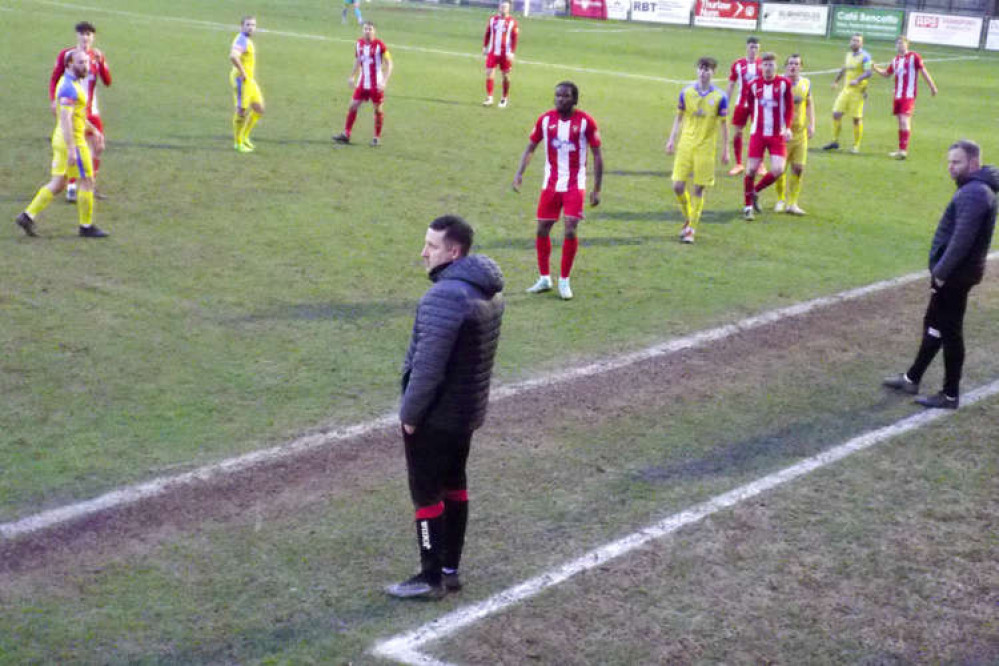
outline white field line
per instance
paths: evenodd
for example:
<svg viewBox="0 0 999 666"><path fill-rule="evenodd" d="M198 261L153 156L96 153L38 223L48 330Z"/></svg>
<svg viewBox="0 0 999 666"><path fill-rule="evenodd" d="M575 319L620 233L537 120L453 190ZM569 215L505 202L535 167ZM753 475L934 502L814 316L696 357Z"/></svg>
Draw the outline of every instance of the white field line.
<svg viewBox="0 0 999 666"><path fill-rule="evenodd" d="M306 435L280 445L255 451L174 476L159 477L146 482L122 487L94 498L44 511L10 522L0 524L0 538L12 539L54 527L105 511L115 509L160 496L173 489L224 478L260 465L293 458L347 439L363 435L397 423L397 414L390 413L367 422ZM574 368L511 384L498 386L492 392L490 401L498 401L536 388L554 385L619 369L635 363L665 356L720 340L773 323L900 286L927 277L926 271L907 275L770 311L736 322L661 343L641 350L612 357ZM990 260L999 257L999 251L989 255Z"/></svg>
<svg viewBox="0 0 999 666"><path fill-rule="evenodd" d="M406 664L419 665L450 666L420 652L420 648L549 589L580 573L593 569L720 511L731 507L868 448L957 413L949 410L927 410L884 427L870 431L804 460L672 515L657 523L590 551L580 557L496 594L480 602L460 608L418 628L376 644L371 650L373 654ZM969 405L999 393L999 379L961 396L962 404Z"/></svg>

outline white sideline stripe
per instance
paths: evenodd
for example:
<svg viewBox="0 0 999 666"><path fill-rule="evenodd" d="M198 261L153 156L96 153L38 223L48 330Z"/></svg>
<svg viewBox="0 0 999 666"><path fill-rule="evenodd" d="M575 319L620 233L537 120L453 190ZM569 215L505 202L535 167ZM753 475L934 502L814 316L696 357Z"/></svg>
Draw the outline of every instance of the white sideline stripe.
<svg viewBox="0 0 999 666"><path fill-rule="evenodd" d="M957 61L980 60L979 56L951 56L953 57L929 58L923 58L924 62L940 63L943 62ZM808 72L803 72L803 74L808 75L831 74L835 74L840 72L842 68L835 68L837 69L819 70Z"/></svg>
<svg viewBox="0 0 999 666"><path fill-rule="evenodd" d="M903 419L893 424L863 434L809 458L672 515L657 523L593 550L573 560L474 604L458 609L409 632L395 636L377 644L371 650L373 654L407 664L417 665L450 666L419 652L421 646L448 636L459 630L532 597L580 573L593 569L720 511L731 507L868 448L957 413L950 410L931 409ZM999 379L961 396L962 404L969 405L999 393Z"/></svg>
<svg viewBox="0 0 999 666"><path fill-rule="evenodd" d="M171 489L226 477L262 464L293 458L346 439L366 434L397 423L397 414L390 413L367 422L304 436L280 445L255 451L174 476L160 477L141 483L120 488L91 499L40 512L15 521L0 524L0 537L11 539L47 529L105 511L159 496ZM818 298L744 319L735 323L699 332L633 352L598 361L575 368L495 388L491 394L490 402L511 397L526 391L612 371L639 362L671 354L719 340L769 324L903 285L927 277L926 270L828 296ZM998 251L988 255L989 260L999 257Z"/></svg>

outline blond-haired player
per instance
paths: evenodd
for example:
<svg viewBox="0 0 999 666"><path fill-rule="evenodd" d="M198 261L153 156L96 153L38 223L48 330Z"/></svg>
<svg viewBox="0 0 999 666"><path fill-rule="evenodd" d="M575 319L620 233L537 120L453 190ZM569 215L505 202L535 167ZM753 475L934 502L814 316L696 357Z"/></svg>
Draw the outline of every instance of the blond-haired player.
<svg viewBox="0 0 999 666"><path fill-rule="evenodd" d="M858 153L863 133L863 114L867 88L873 72L871 55L863 48L863 36L858 33L851 36L850 49L846 56L844 64L832 84L834 91L842 78L846 83L834 102L833 111L833 141L823 146L823 150L838 150L843 115L847 115L853 119L853 128L854 142L851 152Z"/></svg>
<svg viewBox="0 0 999 666"><path fill-rule="evenodd" d="M799 54L792 54L787 59L785 65L786 76L792 83L792 93L794 101L794 110L791 126L792 136L787 145L787 162L790 166L790 178L786 169L775 184L778 200L775 206L775 211L796 215L805 215L805 211L798 206L798 199L807 156L808 140L814 135L815 127L814 107L809 78L801 77L802 59Z"/></svg>

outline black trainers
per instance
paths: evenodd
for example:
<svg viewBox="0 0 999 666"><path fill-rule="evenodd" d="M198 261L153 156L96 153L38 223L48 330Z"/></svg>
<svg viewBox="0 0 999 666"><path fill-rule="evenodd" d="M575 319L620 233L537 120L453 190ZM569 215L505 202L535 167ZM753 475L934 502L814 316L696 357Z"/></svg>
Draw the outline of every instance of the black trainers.
<svg viewBox="0 0 999 666"><path fill-rule="evenodd" d="M79 236L87 238L101 238L108 237L109 233L105 232L95 225L88 226L80 226L78 229Z"/></svg>
<svg viewBox="0 0 999 666"><path fill-rule="evenodd" d="M441 582L434 584L428 581L424 574L420 573L403 582L388 586L385 590L386 594L401 599L428 600L439 600L446 596L447 590Z"/></svg>
<svg viewBox="0 0 999 666"><path fill-rule="evenodd" d="M912 395L918 394L919 385L911 380L903 373L891 376L884 379L882 383L884 387L903 392Z"/></svg>
<svg viewBox="0 0 999 666"><path fill-rule="evenodd" d="M462 584L458 572L456 571L452 573L442 573L442 583L445 589L449 592L459 592L462 588Z"/></svg>
<svg viewBox="0 0 999 666"><path fill-rule="evenodd" d="M942 391L934 395L928 396L920 396L915 399L915 403L927 408L947 409L956 410L959 406L959 397L951 398Z"/></svg>
<svg viewBox="0 0 999 666"><path fill-rule="evenodd" d="M373 137L370 143L371 148L372 147L378 147L382 144L379 137Z"/></svg>
<svg viewBox="0 0 999 666"><path fill-rule="evenodd" d="M332 137L332 141L336 143L343 144L350 144L350 137L345 133L340 133Z"/></svg>
<svg viewBox="0 0 999 666"><path fill-rule="evenodd" d="M763 209L759 203L759 194L754 192L752 196L752 204L753 210L757 213L762 213Z"/></svg>
<svg viewBox="0 0 999 666"><path fill-rule="evenodd" d="M840 147L838 141L832 141L821 148L825 151L834 150L838 150Z"/></svg>
<svg viewBox="0 0 999 666"><path fill-rule="evenodd" d="M30 237L37 237L38 235L35 229L35 224L33 220L26 212L21 212L15 219L15 223L20 226L26 235Z"/></svg>

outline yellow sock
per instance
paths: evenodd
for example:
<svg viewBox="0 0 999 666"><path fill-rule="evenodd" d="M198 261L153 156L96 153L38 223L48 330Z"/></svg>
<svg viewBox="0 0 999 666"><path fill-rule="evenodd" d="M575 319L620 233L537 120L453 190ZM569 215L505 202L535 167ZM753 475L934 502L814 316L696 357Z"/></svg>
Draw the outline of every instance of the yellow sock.
<svg viewBox="0 0 999 666"><path fill-rule="evenodd" d="M247 114L242 135L241 142L246 142L249 138L250 134L260 117L261 115L251 110L247 112Z"/></svg>
<svg viewBox="0 0 999 666"><path fill-rule="evenodd" d="M234 138L234 143L239 144L242 142L242 136L244 124L244 116L240 116L238 113L234 113L233 120L232 119Z"/></svg>
<svg viewBox="0 0 999 666"><path fill-rule="evenodd" d="M853 126L854 144L854 148L859 148L863 134L863 121L856 121Z"/></svg>
<svg viewBox="0 0 999 666"><path fill-rule="evenodd" d="M686 190L681 194L675 194L678 205L682 216L685 222L689 222L691 214L690 207L690 198L687 191Z"/></svg>
<svg viewBox="0 0 999 666"><path fill-rule="evenodd" d="M82 226L89 226L92 224L94 201L93 192L79 188L77 198L77 208L79 223Z"/></svg>
<svg viewBox="0 0 999 666"><path fill-rule="evenodd" d="M25 211L33 219L50 204L54 197L53 193L46 187L42 186L38 191L33 199Z"/></svg>
<svg viewBox="0 0 999 666"><path fill-rule="evenodd" d="M703 210L704 202L704 197L703 196L694 196L690 198L690 226L696 230L698 224Z"/></svg>
<svg viewBox="0 0 999 666"><path fill-rule="evenodd" d="M785 198L785 188L787 180L787 169L782 173L780 177L778 177L774 184L776 196L779 201L783 201Z"/></svg>
<svg viewBox="0 0 999 666"><path fill-rule="evenodd" d="M833 123L834 141L838 143L841 132L842 119L840 118L833 118Z"/></svg>
<svg viewBox="0 0 999 666"><path fill-rule="evenodd" d="M793 171L789 177L789 186L788 205L796 205L800 194L803 174L801 175L796 175Z"/></svg>

